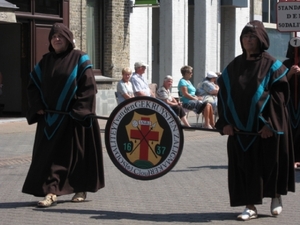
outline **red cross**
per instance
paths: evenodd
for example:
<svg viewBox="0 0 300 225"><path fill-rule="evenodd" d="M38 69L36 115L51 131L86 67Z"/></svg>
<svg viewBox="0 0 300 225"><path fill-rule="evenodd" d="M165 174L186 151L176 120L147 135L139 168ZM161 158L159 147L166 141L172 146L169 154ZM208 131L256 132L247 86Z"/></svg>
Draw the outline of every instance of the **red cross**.
<svg viewBox="0 0 300 225"><path fill-rule="evenodd" d="M149 149L148 142L153 140L154 141L158 141L159 133L160 132L154 131L149 131L151 130L151 126L147 125L141 125L141 129L139 130L131 130L130 133L130 137L135 139L139 139L141 140L140 147L140 160L148 160L148 155ZM148 117L142 117L141 120L146 121L150 121L150 118Z"/></svg>

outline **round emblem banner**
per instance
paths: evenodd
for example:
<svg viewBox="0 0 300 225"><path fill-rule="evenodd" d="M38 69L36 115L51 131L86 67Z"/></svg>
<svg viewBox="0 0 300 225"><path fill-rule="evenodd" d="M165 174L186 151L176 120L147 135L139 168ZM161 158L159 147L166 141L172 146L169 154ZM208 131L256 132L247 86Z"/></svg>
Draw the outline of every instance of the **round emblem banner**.
<svg viewBox="0 0 300 225"><path fill-rule="evenodd" d="M160 100L150 97L134 97L123 102L116 107L111 114L107 122L105 129L105 143L109 156L116 167L122 172L130 177L140 180L148 180L155 179L164 175L174 167L181 155L183 146L183 133L180 121L177 116L170 107Z"/></svg>

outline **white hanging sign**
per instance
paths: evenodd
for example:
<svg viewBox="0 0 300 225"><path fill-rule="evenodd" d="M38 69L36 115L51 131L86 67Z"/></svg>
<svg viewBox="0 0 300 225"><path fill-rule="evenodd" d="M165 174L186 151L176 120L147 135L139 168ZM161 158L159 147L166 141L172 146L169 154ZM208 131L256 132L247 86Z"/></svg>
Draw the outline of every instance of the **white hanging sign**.
<svg viewBox="0 0 300 225"><path fill-rule="evenodd" d="M285 2L278 2L277 5L277 27L278 31L283 32L293 32L300 31L300 1L287 1Z"/></svg>

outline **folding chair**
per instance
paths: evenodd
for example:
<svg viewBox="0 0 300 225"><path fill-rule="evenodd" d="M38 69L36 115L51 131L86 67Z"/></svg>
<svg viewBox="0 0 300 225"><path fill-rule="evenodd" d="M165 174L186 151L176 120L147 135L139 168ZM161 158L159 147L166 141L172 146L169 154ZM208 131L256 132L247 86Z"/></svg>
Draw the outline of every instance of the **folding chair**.
<svg viewBox="0 0 300 225"><path fill-rule="evenodd" d="M115 93L114 91L115 97L117 104L119 104L118 100L118 96L117 91Z"/></svg>
<svg viewBox="0 0 300 225"><path fill-rule="evenodd" d="M214 121L216 122L218 118L218 114L217 110L215 110L214 106L213 109ZM202 116L202 125L204 123L204 119Z"/></svg>
<svg viewBox="0 0 300 225"><path fill-rule="evenodd" d="M148 85L150 89L154 94L156 98L156 96L157 84L155 83L151 83Z"/></svg>
<svg viewBox="0 0 300 225"><path fill-rule="evenodd" d="M195 113L196 117L196 127L198 125L200 114L197 114L194 110L190 110L186 108L182 107L184 110L186 114L186 117L188 120L189 112L191 112L191 111ZM178 97L179 100L179 102L182 96L180 92L181 91L178 91L178 95L179 99Z"/></svg>

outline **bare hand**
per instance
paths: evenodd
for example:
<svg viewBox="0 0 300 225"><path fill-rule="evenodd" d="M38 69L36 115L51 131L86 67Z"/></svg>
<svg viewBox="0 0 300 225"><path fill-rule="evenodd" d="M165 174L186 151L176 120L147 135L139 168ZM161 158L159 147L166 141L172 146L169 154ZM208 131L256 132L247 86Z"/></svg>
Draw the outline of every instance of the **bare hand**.
<svg viewBox="0 0 300 225"><path fill-rule="evenodd" d="M269 128L267 127L269 126L264 125L262 129L258 132L261 136L263 138L268 138L273 136L273 133L271 129Z"/></svg>
<svg viewBox="0 0 300 225"><path fill-rule="evenodd" d="M298 74L299 76L300 72L300 67L297 65L293 65L290 69L290 71L294 74Z"/></svg>
<svg viewBox="0 0 300 225"><path fill-rule="evenodd" d="M223 134L226 135L234 135L234 130L232 125L227 125L223 127Z"/></svg>
<svg viewBox="0 0 300 225"><path fill-rule="evenodd" d="M44 110L41 110L37 111L37 114L42 115L45 113Z"/></svg>

